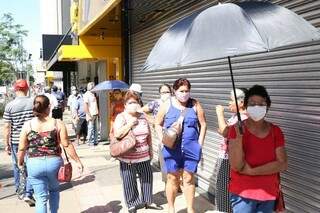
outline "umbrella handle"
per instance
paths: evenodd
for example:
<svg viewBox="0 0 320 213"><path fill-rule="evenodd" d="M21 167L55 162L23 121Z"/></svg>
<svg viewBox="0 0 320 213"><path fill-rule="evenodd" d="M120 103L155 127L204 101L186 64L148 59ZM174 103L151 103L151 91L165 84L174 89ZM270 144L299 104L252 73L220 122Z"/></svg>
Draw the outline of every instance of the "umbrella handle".
<svg viewBox="0 0 320 213"><path fill-rule="evenodd" d="M237 113L238 123L240 134L243 134L243 131L241 118L240 114L239 109L237 98L235 85L233 73L232 69L231 60L230 56L228 56L228 61L230 73L231 77L232 85L234 96L236 107Z"/></svg>

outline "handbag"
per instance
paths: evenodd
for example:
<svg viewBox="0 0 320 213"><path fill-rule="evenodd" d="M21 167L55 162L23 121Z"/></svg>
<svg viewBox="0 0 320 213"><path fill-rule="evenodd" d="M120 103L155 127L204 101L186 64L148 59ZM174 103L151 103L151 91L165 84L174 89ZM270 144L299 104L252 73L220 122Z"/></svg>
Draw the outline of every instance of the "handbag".
<svg viewBox="0 0 320 213"><path fill-rule="evenodd" d="M278 195L275 201L275 204L274 211L278 213L286 211L285 210L285 206L284 197L280 183L280 174L278 174L279 180L279 190Z"/></svg>
<svg viewBox="0 0 320 213"><path fill-rule="evenodd" d="M124 155L133 150L136 144L136 139L131 129L130 129L126 135L122 138L121 139L114 137L113 133L111 136L110 147L110 153L112 157L120 157ZM122 115L124 119L125 121L125 117Z"/></svg>
<svg viewBox="0 0 320 213"><path fill-rule="evenodd" d="M274 211L278 213L283 212L286 210L285 206L284 195L282 191L281 182L280 173L278 173L279 187L279 191L277 197L275 201ZM273 124L271 124L271 129L272 127L271 131L273 132L271 132L274 143L275 143L275 138L273 130Z"/></svg>
<svg viewBox="0 0 320 213"><path fill-rule="evenodd" d="M177 139L179 138L182 132L184 118L186 111L187 108L186 108L182 111L181 112L179 117L169 128L163 129L163 133L162 142L164 145L165 146L171 149L173 149L175 148Z"/></svg>
<svg viewBox="0 0 320 213"><path fill-rule="evenodd" d="M59 168L58 175L58 181L61 182L70 182L72 177L72 167L71 162L70 162L68 157L64 148L63 147L64 155L65 153L67 163L63 163L65 164L63 165Z"/></svg>

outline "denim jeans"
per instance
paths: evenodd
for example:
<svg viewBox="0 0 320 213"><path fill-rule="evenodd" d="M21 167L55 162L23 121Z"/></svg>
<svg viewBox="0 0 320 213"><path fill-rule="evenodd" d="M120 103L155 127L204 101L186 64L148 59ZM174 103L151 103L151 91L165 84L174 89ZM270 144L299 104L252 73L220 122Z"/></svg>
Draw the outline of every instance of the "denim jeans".
<svg viewBox="0 0 320 213"><path fill-rule="evenodd" d="M88 144L93 145L97 145L98 143L97 138L98 134L97 129L97 116L92 116L92 120L88 121L88 134L87 136Z"/></svg>
<svg viewBox="0 0 320 213"><path fill-rule="evenodd" d="M20 176L19 169L18 167L17 160L18 144L12 144L11 147L11 154L13 166L14 178L16 191L17 191L20 183L19 184ZM28 177L27 176L25 191L25 196L31 197L33 193L33 191ZM27 160L27 157L24 159Z"/></svg>
<svg viewBox="0 0 320 213"><path fill-rule="evenodd" d="M48 199L51 213L57 213L59 205L59 183L57 178L59 169L63 162L62 158L57 156L46 156L40 157L29 158L27 162L27 169L29 177L30 182L34 190L34 194L36 201L36 213L47 213L48 208L47 207L47 203Z"/></svg>
<svg viewBox="0 0 320 213"><path fill-rule="evenodd" d="M235 194L230 193L230 202L232 207L233 213L272 213L275 205L275 200L263 201L254 200L252 199L244 198Z"/></svg>

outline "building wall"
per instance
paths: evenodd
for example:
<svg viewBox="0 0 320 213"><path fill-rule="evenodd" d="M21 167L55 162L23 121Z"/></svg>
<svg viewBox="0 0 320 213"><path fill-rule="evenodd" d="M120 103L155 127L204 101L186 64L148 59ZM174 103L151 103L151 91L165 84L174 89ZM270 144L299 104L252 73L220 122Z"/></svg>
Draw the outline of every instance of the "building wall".
<svg viewBox="0 0 320 213"><path fill-rule="evenodd" d="M289 170L282 174L282 183L287 207L289 212L320 212L320 134L319 130L320 122L320 63L320 41L283 48L273 52L236 57L232 58L236 87L249 87L255 84L265 85L271 95L272 105L267 117L268 120L276 124L280 125L286 137L286 146L289 158ZM141 83L144 92L143 97L145 103L158 97L157 87L162 83L172 84L177 78L184 77L190 79L192 86L191 92L193 97L198 99L205 110L208 126L205 144L203 148L203 158L199 163L197 184L201 189L214 195L217 172L216 161L222 139L216 131L218 127L215 106L219 104L227 105L231 88L231 83L227 59L213 60L193 65L147 72L142 71L143 65L152 48L166 29L183 17L187 16L198 10L215 5L219 1L199 1L195 0L185 1L164 1L160 0L148 2L142 0L133 2L130 8L131 30L130 57L133 83ZM316 27L320 26L320 1L284 0L278 0L272 2L286 7L302 16ZM154 149L156 154L158 138L154 137ZM231 117L230 113L226 112L226 118Z"/></svg>

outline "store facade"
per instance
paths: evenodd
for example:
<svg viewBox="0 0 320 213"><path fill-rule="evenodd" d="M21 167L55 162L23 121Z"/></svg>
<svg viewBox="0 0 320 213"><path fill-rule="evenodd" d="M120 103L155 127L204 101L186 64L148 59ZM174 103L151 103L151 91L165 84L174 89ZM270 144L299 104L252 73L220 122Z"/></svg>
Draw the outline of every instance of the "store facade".
<svg viewBox="0 0 320 213"><path fill-rule="evenodd" d="M292 212L319 212L320 208L320 100L320 42L316 41L280 49L267 53L241 56L233 58L233 67L237 87L249 87L255 84L265 85L271 95L272 103L271 109L268 113L268 119L282 127L286 137L286 143L289 159L289 169L281 176L288 210ZM219 147L219 143L222 139L217 133L218 126L215 111L215 106L220 104L227 106L231 84L227 59L214 60L182 67L145 72L141 70L151 50L159 38L169 27L180 19L200 10L216 5L218 1L153 0L155 1L141 0L137 1L125 1L126 9L128 16L129 41L128 48L131 76L130 81L141 84L144 92L143 97L145 103L154 99L158 98L157 89L162 82L172 84L177 78L184 77L189 79L192 85L191 92L193 97L198 99L204 107L208 124L208 130L203 151L203 158L199 164L197 183L201 191L210 195L215 195L215 165ZM283 6L299 14L316 27L320 28L320 1L284 0L274 0L273 3ZM154 137L154 149L157 153L157 138Z"/></svg>

